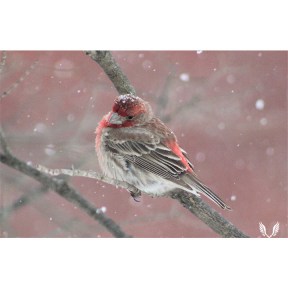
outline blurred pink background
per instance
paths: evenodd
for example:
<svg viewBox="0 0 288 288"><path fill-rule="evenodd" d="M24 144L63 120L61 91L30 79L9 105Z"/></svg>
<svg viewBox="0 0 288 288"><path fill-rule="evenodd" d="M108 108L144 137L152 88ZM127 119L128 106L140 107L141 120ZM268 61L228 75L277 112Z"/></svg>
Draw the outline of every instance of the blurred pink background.
<svg viewBox="0 0 288 288"><path fill-rule="evenodd" d="M113 55L137 91L137 95L150 102L156 115L174 130L180 144L187 152L199 177L233 208L233 212L223 211L203 196L205 201L250 237L263 237L259 230L259 222L265 224L269 236L276 222L280 222L280 230L276 237L287 237L287 52L257 51L250 52L176 51L113 51ZM1 124L6 134L8 143L16 156L28 162L45 165L50 168L75 168L100 171L94 149L95 129L100 119L110 110L117 91L100 67L82 52L9 52L1 74L0 93L10 91L1 101ZM219 237L216 233L190 213L177 202L169 198L153 198L143 195L140 203L135 203L127 191L86 178L76 177L69 179L69 183L120 225L124 231L136 237ZM53 192L49 192L5 217L0 227L1 237L111 237L110 233L79 209ZM7 207L22 195L28 194L40 185L35 181L1 164L0 210ZM35 68L24 74L35 61Z"/></svg>

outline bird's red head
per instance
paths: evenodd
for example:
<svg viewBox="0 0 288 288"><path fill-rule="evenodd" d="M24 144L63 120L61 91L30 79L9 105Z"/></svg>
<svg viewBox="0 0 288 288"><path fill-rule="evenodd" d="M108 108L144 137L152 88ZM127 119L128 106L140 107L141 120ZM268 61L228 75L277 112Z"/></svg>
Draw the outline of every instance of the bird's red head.
<svg viewBox="0 0 288 288"><path fill-rule="evenodd" d="M115 101L111 112L108 117L108 126L116 128L122 127L126 127L143 124L147 121L152 118L152 111L150 105L139 97L129 94L125 95L121 95L117 97Z"/></svg>
<svg viewBox="0 0 288 288"><path fill-rule="evenodd" d="M131 116L135 116L146 111L145 102L140 98L136 96L129 94L125 95L121 95L118 97L116 99L113 106L113 112L117 113L121 116L124 117Z"/></svg>

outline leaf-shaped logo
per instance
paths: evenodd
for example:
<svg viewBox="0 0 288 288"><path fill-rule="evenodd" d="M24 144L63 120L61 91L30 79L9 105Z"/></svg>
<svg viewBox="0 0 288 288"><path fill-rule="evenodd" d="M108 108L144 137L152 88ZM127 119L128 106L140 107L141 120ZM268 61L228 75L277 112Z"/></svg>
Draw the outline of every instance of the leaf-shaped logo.
<svg viewBox="0 0 288 288"><path fill-rule="evenodd" d="M268 235L266 233L266 228L262 222L259 222L259 229L261 233L264 237L268 237Z"/></svg>
<svg viewBox="0 0 288 288"><path fill-rule="evenodd" d="M279 225L280 227L279 222L278 222L274 225L272 233L270 237L276 236L279 231L279 227L280 229Z"/></svg>
<svg viewBox="0 0 288 288"><path fill-rule="evenodd" d="M276 236L279 231L280 225L278 221L273 227L272 233L271 235L267 235L266 230L266 229L265 225L261 222L259 222L259 229L261 233L264 237L270 238Z"/></svg>

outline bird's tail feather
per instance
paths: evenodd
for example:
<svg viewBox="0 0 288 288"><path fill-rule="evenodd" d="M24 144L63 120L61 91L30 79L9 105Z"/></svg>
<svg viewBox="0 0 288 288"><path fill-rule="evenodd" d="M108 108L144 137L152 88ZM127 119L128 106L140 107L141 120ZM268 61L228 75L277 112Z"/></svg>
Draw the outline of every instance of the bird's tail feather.
<svg viewBox="0 0 288 288"><path fill-rule="evenodd" d="M233 210L219 197L208 187L200 182L200 181L197 177L192 174L191 174L185 179L186 181L185 182L198 192L202 193L203 194L207 197L214 202L223 209L229 210Z"/></svg>

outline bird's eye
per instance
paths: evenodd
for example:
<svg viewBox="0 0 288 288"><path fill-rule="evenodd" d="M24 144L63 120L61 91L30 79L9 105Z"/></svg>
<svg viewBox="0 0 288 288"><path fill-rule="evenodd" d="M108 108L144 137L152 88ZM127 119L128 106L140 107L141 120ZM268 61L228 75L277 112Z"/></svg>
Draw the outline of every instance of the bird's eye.
<svg viewBox="0 0 288 288"><path fill-rule="evenodd" d="M127 116L128 121L129 120L132 120L133 118L133 116Z"/></svg>

